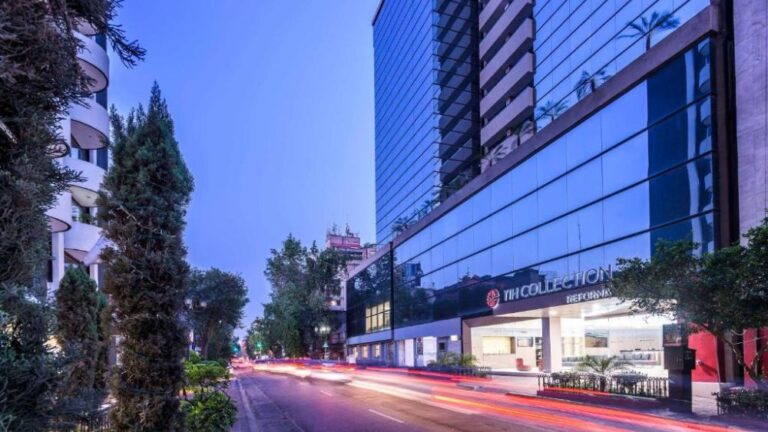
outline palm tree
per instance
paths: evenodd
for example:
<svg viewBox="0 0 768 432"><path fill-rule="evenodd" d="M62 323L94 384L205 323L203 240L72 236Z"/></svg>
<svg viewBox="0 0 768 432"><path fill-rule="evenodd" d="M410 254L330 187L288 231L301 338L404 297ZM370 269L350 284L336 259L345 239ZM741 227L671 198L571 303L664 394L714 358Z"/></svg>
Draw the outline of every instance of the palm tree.
<svg viewBox="0 0 768 432"><path fill-rule="evenodd" d="M392 233L396 236L400 234L406 230L410 226L409 219L405 217L400 217L393 222L391 226Z"/></svg>
<svg viewBox="0 0 768 432"><path fill-rule="evenodd" d="M547 117L550 118L550 121L553 121L564 112L568 109L567 101L563 100L558 102L554 102L550 100L546 102L543 106L539 106L537 109L537 118L543 118Z"/></svg>
<svg viewBox="0 0 768 432"><path fill-rule="evenodd" d="M611 78L611 75L606 73L605 69L601 69L594 74L590 74L587 70L583 70L580 78L575 87L579 101L589 94L593 93L598 87L606 81Z"/></svg>
<svg viewBox="0 0 768 432"><path fill-rule="evenodd" d="M645 36L645 50L648 51L651 47L653 35L664 30L671 30L677 28L680 24L680 20L671 12L661 12L653 11L649 19L644 16L640 18L639 22L636 21L628 23L627 29L628 33L620 35L621 38L637 38Z"/></svg>
<svg viewBox="0 0 768 432"><path fill-rule="evenodd" d="M530 133L533 133L533 122L527 119L523 122L513 129L513 133L517 138L517 145L519 146L522 142L522 137Z"/></svg>
<svg viewBox="0 0 768 432"><path fill-rule="evenodd" d="M626 370L630 363L623 360L616 356L606 357L597 357L587 355L584 360L576 366L576 370L589 372L593 374L592 379L594 379L599 386L600 391L605 391L608 386L608 376L612 373Z"/></svg>
<svg viewBox="0 0 768 432"><path fill-rule="evenodd" d="M585 360L578 364L577 369L584 371L591 372L602 376L606 376L614 372L625 370L632 364L621 359L617 356L605 357L599 357L586 355Z"/></svg>

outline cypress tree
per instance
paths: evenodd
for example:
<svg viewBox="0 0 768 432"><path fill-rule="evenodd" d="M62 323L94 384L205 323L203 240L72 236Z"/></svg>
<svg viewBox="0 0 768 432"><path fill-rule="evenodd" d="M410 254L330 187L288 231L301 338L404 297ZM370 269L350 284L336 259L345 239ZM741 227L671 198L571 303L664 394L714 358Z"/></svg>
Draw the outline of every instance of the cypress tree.
<svg viewBox="0 0 768 432"><path fill-rule="evenodd" d="M183 160L174 136L173 123L158 86L154 84L146 113L141 105L124 119L112 108L113 165L104 182L104 190L99 196L100 218L106 237L113 243L101 254L109 273L104 289L111 297L116 334L123 336L119 348L120 364L113 373L112 392L117 401L111 413L115 429L135 431L183 431L183 418L179 410L179 394L183 381L182 361L186 352L186 333L181 318L184 308L185 282L189 272L185 257L186 252L182 239L186 209L193 187L193 180Z"/></svg>
<svg viewBox="0 0 768 432"><path fill-rule="evenodd" d="M78 63L76 55L81 44L72 31L79 22L89 24L99 32L106 34L122 61L130 66L143 56L143 50L134 42L127 41L122 30L109 24L119 6L120 0L69 0L62 2L31 0L2 0L0 6L0 144L0 274L0 430L27 431L47 430L54 401L57 374L55 358L46 345L52 333L52 311L47 303L45 272L50 257L48 223L45 211L53 205L56 195L80 177L51 159L67 149L60 136L58 124L71 104L83 101L88 92L88 78Z"/></svg>
<svg viewBox="0 0 768 432"><path fill-rule="evenodd" d="M100 291L97 295L97 312L98 322L97 328L99 343L99 351L97 355L94 388L100 391L106 391L109 372L109 355L111 332L111 309L108 297Z"/></svg>
<svg viewBox="0 0 768 432"><path fill-rule="evenodd" d="M60 389L60 394L67 398L78 397L82 392L92 390L94 386L97 355L99 351L97 287L95 282L78 266L67 270L56 293L57 313L57 338L65 355L66 363L65 378Z"/></svg>

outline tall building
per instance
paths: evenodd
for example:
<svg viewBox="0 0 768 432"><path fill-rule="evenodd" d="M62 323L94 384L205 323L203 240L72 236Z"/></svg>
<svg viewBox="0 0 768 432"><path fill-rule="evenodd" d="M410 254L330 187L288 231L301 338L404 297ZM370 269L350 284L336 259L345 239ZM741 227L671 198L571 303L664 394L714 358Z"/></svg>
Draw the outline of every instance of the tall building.
<svg viewBox="0 0 768 432"><path fill-rule="evenodd" d="M392 239L353 271L347 284L347 353L353 359L423 366L447 351L473 354L481 365L501 370L556 371L571 368L587 355L617 355L649 374L663 375L662 325L670 323L660 318L634 315L606 289L618 258L650 258L659 240L693 239L704 253L737 241L744 232L761 221L768 206L768 83L768 3L745 0L631 0L609 1L557 0L483 0L477 16L480 102L480 141L484 149L484 171L396 236L387 236L380 189L390 186L379 167L386 126L399 125L402 132L415 131L398 117L409 109L391 109L381 89L432 61L432 51L425 49L420 56L401 52L417 25L392 26L409 15L425 15L444 2L429 0L384 0L374 24L376 49L377 219L380 238ZM698 361L692 376L699 387L743 380L743 374L711 334L699 333L689 339ZM397 149L400 165L406 167L409 151L418 149L419 141L410 140ZM398 191L418 187L421 177L404 177ZM408 101L416 92L399 86L396 101ZM398 68L389 68L385 58L399 58Z"/></svg>
<svg viewBox="0 0 768 432"><path fill-rule="evenodd" d="M484 155L481 166L483 171L499 161L531 136L533 132L533 111L534 105L533 78L534 65L533 44L533 19L531 15L532 4L530 0L493 0L479 3L482 7L478 22L481 38L479 47L480 65L479 79L481 92L480 113L482 121L481 140Z"/></svg>
<svg viewBox="0 0 768 432"><path fill-rule="evenodd" d="M54 293L66 269L72 266L81 266L101 286L103 274L98 265L102 242L101 230L96 223L96 198L109 163L107 143L109 135L109 116L107 110L107 89L109 81L109 60L106 50L106 37L87 25L81 25L73 32L82 43L83 48L78 52L79 64L91 80L90 86L91 94L84 105L71 105L68 115L61 123L61 132L67 147L56 154L58 162L71 169L81 173L82 181L72 185L58 197L56 205L47 212L51 234L51 258L48 274L49 293Z"/></svg>
<svg viewBox="0 0 768 432"><path fill-rule="evenodd" d="M389 0L380 4L373 21L375 66L376 122L376 217L377 243L384 243L422 216L477 174L479 170L480 149L479 136L478 32L477 28L478 4L476 0L439 0L431 1Z"/></svg>

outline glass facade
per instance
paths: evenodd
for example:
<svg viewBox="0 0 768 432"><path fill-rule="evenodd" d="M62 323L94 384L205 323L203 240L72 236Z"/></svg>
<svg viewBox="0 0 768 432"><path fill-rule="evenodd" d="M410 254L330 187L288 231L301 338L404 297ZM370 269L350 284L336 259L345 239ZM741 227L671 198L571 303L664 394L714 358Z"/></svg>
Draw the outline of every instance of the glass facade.
<svg viewBox="0 0 768 432"><path fill-rule="evenodd" d="M477 2L472 0L389 0L384 3L374 24L376 139L376 205L377 243L385 243L406 226L425 214L465 177L474 175L478 165L479 140L477 58Z"/></svg>
<svg viewBox="0 0 768 432"><path fill-rule="evenodd" d="M648 49L709 5L710 0L543 0L534 3L534 16L536 24L536 34L534 48L536 55L536 67L534 77L536 92L536 124L540 129L640 56Z"/></svg>
<svg viewBox="0 0 768 432"><path fill-rule="evenodd" d="M649 258L658 239L692 239L708 252L715 247L714 133L711 116L713 100L709 80L711 66L709 41L704 41L678 56L605 107L595 113L417 233L348 281L348 328L350 336L366 334L366 309L390 301L396 328L461 316L491 314L485 295L491 286L501 289L615 264L617 258Z"/></svg>

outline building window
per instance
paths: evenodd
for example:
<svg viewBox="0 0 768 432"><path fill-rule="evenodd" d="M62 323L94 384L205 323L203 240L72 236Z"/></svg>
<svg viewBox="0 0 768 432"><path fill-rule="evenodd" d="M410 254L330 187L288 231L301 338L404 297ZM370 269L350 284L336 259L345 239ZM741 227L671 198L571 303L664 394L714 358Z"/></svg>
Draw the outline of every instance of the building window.
<svg viewBox="0 0 768 432"><path fill-rule="evenodd" d="M373 347L373 357L379 359L377 358L381 358L381 344L374 344Z"/></svg>
<svg viewBox="0 0 768 432"><path fill-rule="evenodd" d="M384 330L390 328L390 302L387 301L371 307L366 308L366 333L369 333Z"/></svg>

